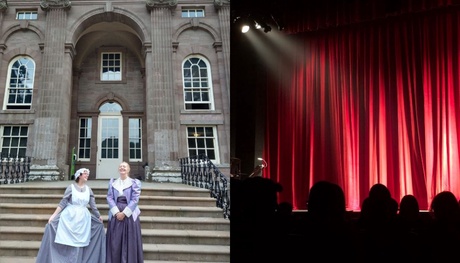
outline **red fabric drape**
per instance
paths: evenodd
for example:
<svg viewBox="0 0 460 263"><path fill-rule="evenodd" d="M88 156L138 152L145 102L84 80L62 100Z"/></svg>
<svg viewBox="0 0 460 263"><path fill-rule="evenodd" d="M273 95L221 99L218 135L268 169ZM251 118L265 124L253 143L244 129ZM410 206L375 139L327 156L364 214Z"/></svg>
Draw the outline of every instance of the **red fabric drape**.
<svg viewBox="0 0 460 263"><path fill-rule="evenodd" d="M348 210L358 210L373 183L384 183L398 202L404 194L414 194L419 201L421 209L427 209L435 194L444 190L452 191L459 199L460 195L459 153L460 97L459 91L460 65L460 10L453 8L383 19L375 21L295 34L287 36L301 47L290 62L287 70L272 71L267 88L266 129L264 157L270 164L264 175L280 183L283 187L278 200L291 202L295 209L305 209L309 190L313 183L319 180L327 180L340 184L345 192Z"/></svg>

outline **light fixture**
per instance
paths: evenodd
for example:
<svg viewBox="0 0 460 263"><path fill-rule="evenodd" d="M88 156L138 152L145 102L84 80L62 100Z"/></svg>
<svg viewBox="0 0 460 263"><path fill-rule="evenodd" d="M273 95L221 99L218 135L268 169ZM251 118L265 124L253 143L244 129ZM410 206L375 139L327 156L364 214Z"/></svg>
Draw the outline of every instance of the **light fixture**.
<svg viewBox="0 0 460 263"><path fill-rule="evenodd" d="M268 163L262 158L258 157L260 158L256 158L259 160L263 162L261 166L262 169L266 168L267 166L268 168Z"/></svg>
<svg viewBox="0 0 460 263"><path fill-rule="evenodd" d="M242 28L241 32L244 33L248 32L250 28L250 26L245 24L245 25L242 26Z"/></svg>
<svg viewBox="0 0 460 263"><path fill-rule="evenodd" d="M244 8L240 9L237 6L231 13L231 17L232 23L239 25L235 28L239 31L241 30L243 24L250 27L245 27L244 33L248 32L248 30L255 29L262 29L266 33L270 32L274 27L280 31L284 30L284 22L281 15L280 5L274 3L266 5L261 6L261 3L253 3L253 5L248 3L248 5L244 4ZM245 2L252 2L250 1L242 1Z"/></svg>
<svg viewBox="0 0 460 263"><path fill-rule="evenodd" d="M272 27L271 29L271 26L267 25L264 27L264 32L266 33L271 31Z"/></svg>

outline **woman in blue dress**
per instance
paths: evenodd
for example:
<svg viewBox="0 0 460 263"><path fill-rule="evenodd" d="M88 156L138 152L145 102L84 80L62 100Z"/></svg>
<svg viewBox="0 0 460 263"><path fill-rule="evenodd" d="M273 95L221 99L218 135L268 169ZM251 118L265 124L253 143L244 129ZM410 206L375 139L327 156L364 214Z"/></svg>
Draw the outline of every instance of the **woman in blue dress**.
<svg viewBox="0 0 460 263"><path fill-rule="evenodd" d="M140 211L138 204L141 191L141 180L129 178L130 167L128 163L122 162L119 166L118 170L120 175L118 179L110 179L107 196L107 200L109 207L109 213L106 238L107 246L107 263L144 263L143 252L143 246L140 221Z"/></svg>
<svg viewBox="0 0 460 263"><path fill-rule="evenodd" d="M64 195L55 211L48 220L37 257L36 263L60 263L64 262L72 263L105 262L106 245L104 224L96 205L94 194L91 188L86 185L89 175L89 169L81 168L75 174L75 182L69 185L65 191ZM91 213L87 207L88 203L91 209Z"/></svg>

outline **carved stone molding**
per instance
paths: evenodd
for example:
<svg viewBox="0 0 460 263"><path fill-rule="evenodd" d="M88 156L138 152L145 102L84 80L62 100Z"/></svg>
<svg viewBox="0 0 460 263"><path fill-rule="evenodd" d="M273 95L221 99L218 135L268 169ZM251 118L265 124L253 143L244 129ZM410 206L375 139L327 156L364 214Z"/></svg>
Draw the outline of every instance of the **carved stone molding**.
<svg viewBox="0 0 460 263"><path fill-rule="evenodd" d="M218 10L223 7L230 7L230 0L214 0L214 5L217 10Z"/></svg>
<svg viewBox="0 0 460 263"><path fill-rule="evenodd" d="M179 42L175 41L176 42L172 42L173 53L177 53L177 50L179 46Z"/></svg>
<svg viewBox="0 0 460 263"><path fill-rule="evenodd" d="M29 22L28 20L24 20L20 22L20 28L23 30L27 30L29 26Z"/></svg>
<svg viewBox="0 0 460 263"><path fill-rule="evenodd" d="M65 8L63 9L68 10L71 8L71 4L70 0L41 0L40 6L42 10L47 11L52 8Z"/></svg>
<svg viewBox="0 0 460 263"><path fill-rule="evenodd" d="M110 93L107 93L106 98L110 101L108 102L112 102L114 100L115 96L116 95L112 92L108 92Z"/></svg>
<svg viewBox="0 0 460 263"><path fill-rule="evenodd" d="M3 54L4 50L8 47L4 44L0 44L0 54Z"/></svg>
<svg viewBox="0 0 460 263"><path fill-rule="evenodd" d="M215 48L216 52L222 52L222 43L221 41L217 41L213 43L213 47Z"/></svg>
<svg viewBox="0 0 460 263"><path fill-rule="evenodd" d="M65 43L65 53L68 53L70 56L72 60L74 58L76 54L76 50L73 44L71 43Z"/></svg>
<svg viewBox="0 0 460 263"><path fill-rule="evenodd" d="M44 46L45 47L44 43L39 43L38 45L40 49L40 53L41 51L43 54L44 50Z"/></svg>
<svg viewBox="0 0 460 263"><path fill-rule="evenodd" d="M176 8L178 0L146 0L146 6L149 11L150 11L154 8L167 8L171 9L171 10Z"/></svg>
<svg viewBox="0 0 460 263"><path fill-rule="evenodd" d="M4 12L8 7L7 0L0 0L0 12Z"/></svg>
<svg viewBox="0 0 460 263"><path fill-rule="evenodd" d="M199 27L200 21L196 18L192 18L190 21L191 26L193 29L197 29Z"/></svg>

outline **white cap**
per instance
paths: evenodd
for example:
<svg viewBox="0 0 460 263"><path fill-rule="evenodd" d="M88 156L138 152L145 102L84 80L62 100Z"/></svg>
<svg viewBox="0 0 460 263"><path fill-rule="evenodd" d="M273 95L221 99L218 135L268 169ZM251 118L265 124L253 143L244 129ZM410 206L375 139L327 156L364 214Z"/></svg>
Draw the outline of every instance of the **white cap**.
<svg viewBox="0 0 460 263"><path fill-rule="evenodd" d="M88 170L90 169L84 168L79 168L81 169L77 170L74 176L75 181L83 172L87 171L89 176L90 171Z"/></svg>

